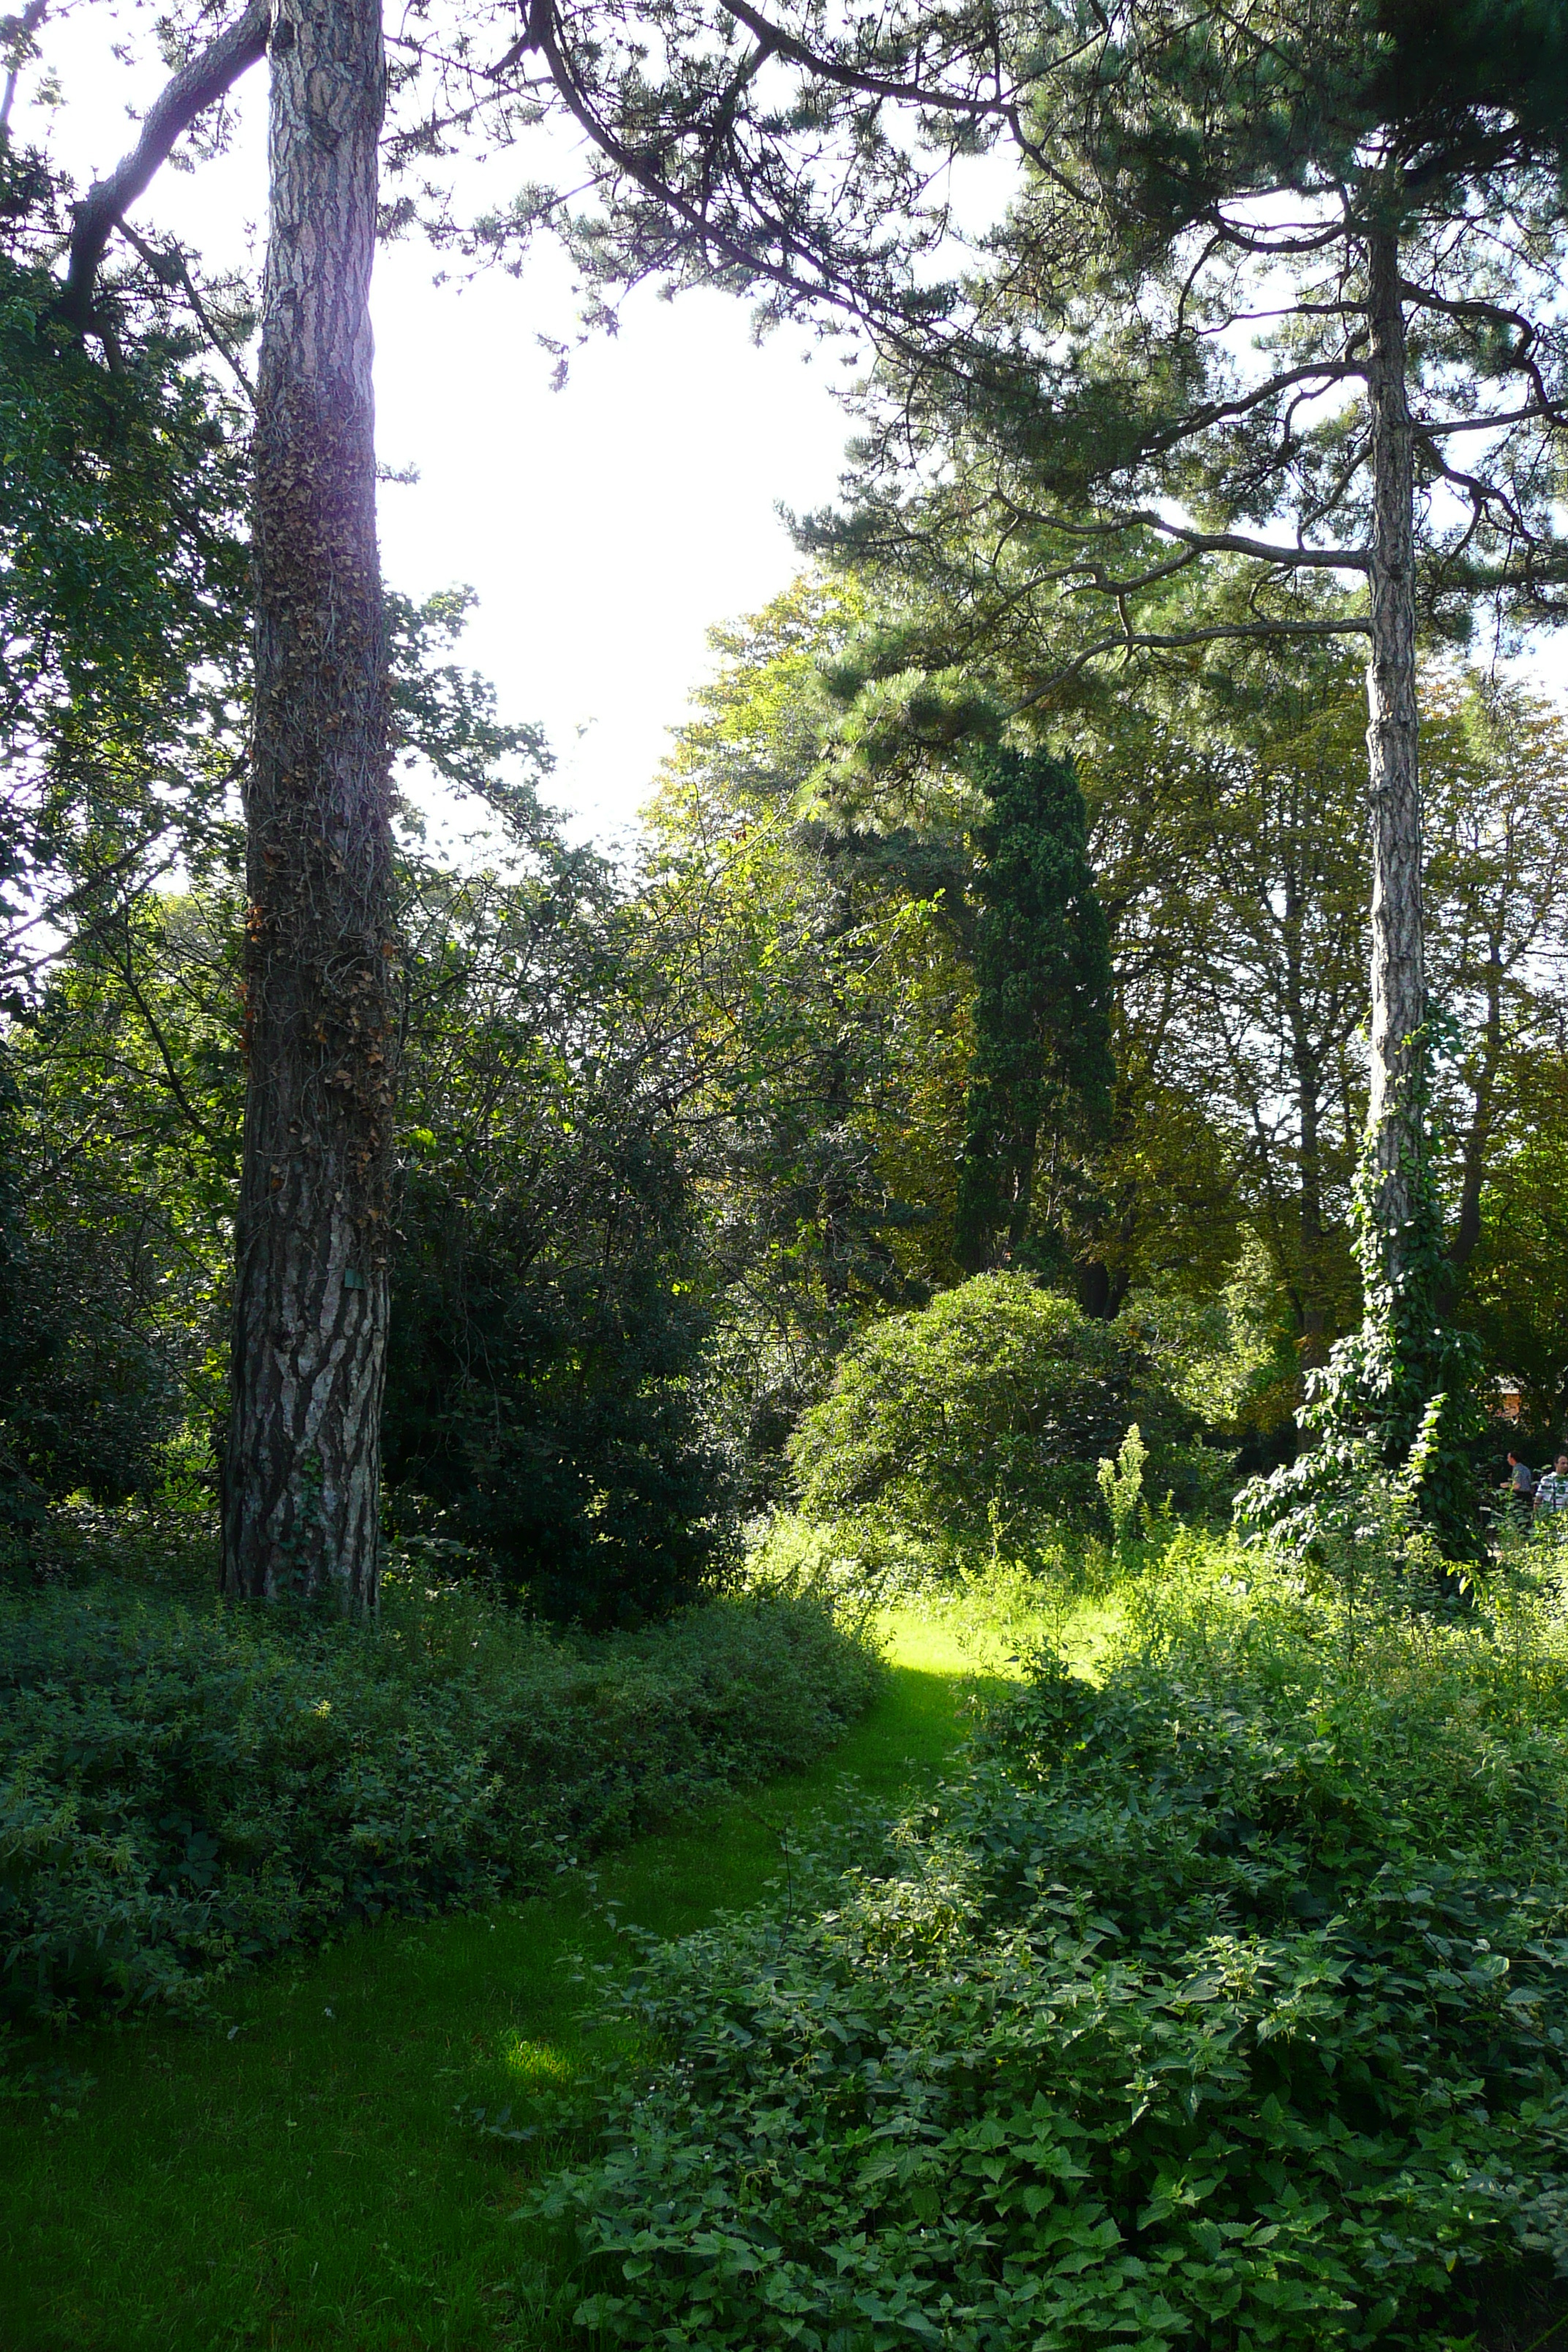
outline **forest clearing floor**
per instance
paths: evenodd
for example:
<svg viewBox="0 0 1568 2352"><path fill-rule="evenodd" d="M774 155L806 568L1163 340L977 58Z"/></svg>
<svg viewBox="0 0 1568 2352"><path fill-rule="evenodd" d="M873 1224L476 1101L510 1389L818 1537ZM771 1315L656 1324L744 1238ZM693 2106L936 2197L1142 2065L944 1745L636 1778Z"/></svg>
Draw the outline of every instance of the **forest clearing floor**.
<svg viewBox="0 0 1568 2352"><path fill-rule="evenodd" d="M1006 1638L898 1611L883 1619L889 1680L862 1723L811 1770L722 1803L570 1875L559 1895L423 1923L396 1918L233 1982L205 2023L84 2032L34 2055L60 2069L52 2099L13 2105L0 2164L0 2347L8 2352L208 2352L229 2347L344 2347L388 2352L556 2344L575 2297L569 2278L549 2278L549 2243L510 2220L546 2147L503 2143L475 2129L475 2112L525 2114L530 2095L569 2087L584 2057L583 1975L626 1960L625 1925L676 1936L766 1896L793 1842L847 1824L868 1807L885 1815L933 1784L963 1738L970 1702L1009 1674ZM1092 1647L1099 1612L1069 1630Z"/></svg>

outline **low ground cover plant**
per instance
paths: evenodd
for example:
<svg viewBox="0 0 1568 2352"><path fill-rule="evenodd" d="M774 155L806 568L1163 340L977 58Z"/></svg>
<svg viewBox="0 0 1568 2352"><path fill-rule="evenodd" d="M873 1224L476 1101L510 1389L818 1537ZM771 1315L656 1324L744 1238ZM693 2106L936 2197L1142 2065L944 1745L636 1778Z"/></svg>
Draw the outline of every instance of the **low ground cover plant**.
<svg viewBox="0 0 1568 2352"><path fill-rule="evenodd" d="M35 2021L200 1999L237 1966L389 1911L422 1913L543 1885L561 1865L720 1790L808 1762L865 1708L880 1672L874 1653L811 1597L764 1594L720 1600L642 1633L571 1639L460 1587L443 1589L392 1577L382 1622L374 1630L192 1600L125 1577L0 1596L0 2015Z"/></svg>
<svg viewBox="0 0 1568 2352"><path fill-rule="evenodd" d="M578 2231L591 2283L577 2320L621 2344L864 2352L918 2343L953 2352L1096 2352L1107 2345L1251 2352L1468 2343L1469 2294L1482 2264L1568 2257L1568 1653L1555 1580L1445 1620L1405 1604L1347 1629L1340 1598L1228 1546L1182 1538L1129 1606L1127 1629L1097 1688L1042 1654L1027 1689L995 1709L935 1805L902 1823L877 1865L824 1881L793 1906L647 1951L618 2009L668 2054L647 2083L605 2085L607 2130L595 2156L546 2185L541 2210Z"/></svg>

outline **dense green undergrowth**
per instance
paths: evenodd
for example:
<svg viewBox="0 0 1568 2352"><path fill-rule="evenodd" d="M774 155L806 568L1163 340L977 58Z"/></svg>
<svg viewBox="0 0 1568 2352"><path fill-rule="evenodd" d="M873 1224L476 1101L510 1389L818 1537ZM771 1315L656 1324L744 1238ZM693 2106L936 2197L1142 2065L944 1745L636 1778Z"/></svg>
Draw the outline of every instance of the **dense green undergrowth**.
<svg viewBox="0 0 1568 2352"><path fill-rule="evenodd" d="M605 2080L605 2133L594 2155L545 2187L542 2214L574 2226L592 2279L578 2323L627 2345L872 2352L919 2343L956 2352L1086 2352L1108 2345L1227 2352L1468 2343L1477 2278L1519 2260L1568 2255L1568 1641L1556 1583L1509 1586L1458 1617L1346 1605L1226 1547L1183 1539L1127 1599L1126 1622L1095 1687L1043 1654L1024 1693L994 1708L958 1776L891 1832L879 1864L794 1886L791 1902L646 1951L608 2007L668 2055L650 2081Z"/></svg>
<svg viewBox="0 0 1568 2352"><path fill-rule="evenodd" d="M865 1708L879 1671L873 1653L808 1597L771 1594L719 1601L653 1631L586 1639L559 1635L462 1589L437 1589L407 1576L391 1582L380 1626L367 1629L184 1598L124 1576L0 1597L0 2013L33 2021L150 2003L190 2005L240 1965L390 1911L420 1914L541 1887L559 1867L727 1789L807 1764Z"/></svg>
<svg viewBox="0 0 1568 2352"><path fill-rule="evenodd" d="M387 1917L235 1978L194 2021L152 2012L132 2032L111 2019L70 2033L27 2036L17 2052L32 2094L0 2105L0 2341L9 2352L543 2352L569 2342L576 2255L556 2232L513 2220L526 2184L559 2158L549 2116L600 2045L583 2022L583 1978L636 1957L626 1923L675 1936L765 1897L789 1854L868 1821L868 1851L876 1852L876 1823L939 1778L962 1738L974 1675L969 1651L949 1629L908 1613L879 1623L889 1664L864 1717L813 1765L712 1803L553 1880L546 1894L420 1920ZM480 2110L521 2134L499 2138L473 2128Z"/></svg>

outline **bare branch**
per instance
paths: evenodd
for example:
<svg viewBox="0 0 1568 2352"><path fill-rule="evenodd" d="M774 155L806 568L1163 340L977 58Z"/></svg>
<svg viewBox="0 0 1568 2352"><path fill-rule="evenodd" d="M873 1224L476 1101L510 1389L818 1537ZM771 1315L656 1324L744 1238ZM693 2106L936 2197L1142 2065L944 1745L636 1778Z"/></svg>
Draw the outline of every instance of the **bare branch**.
<svg viewBox="0 0 1568 2352"><path fill-rule="evenodd" d="M1129 518L1163 535L1171 537L1199 553L1238 553L1285 568L1314 568L1367 571L1371 558L1365 550L1351 548L1313 549L1299 544L1275 544L1236 532L1206 533L1171 522L1150 511Z"/></svg>
<svg viewBox="0 0 1568 2352"><path fill-rule="evenodd" d="M11 59L6 74L4 93L0 100L0 140L7 136L21 63L31 49L33 34L43 25L50 0L30 0L19 16L0 22L0 31Z"/></svg>
<svg viewBox="0 0 1568 2352"><path fill-rule="evenodd" d="M1479 415L1474 417L1428 421L1417 418L1413 420L1416 430L1426 436L1500 430L1516 424L1530 422L1543 422L1559 428L1568 426L1568 404L1553 403L1544 406L1535 404L1516 410Z"/></svg>
<svg viewBox="0 0 1568 2352"><path fill-rule="evenodd" d="M126 240L161 282L180 284L203 331L224 358L247 398L254 403L256 391L226 337L209 312L192 278L184 254L176 245L165 255L159 254L123 219L118 224Z"/></svg>
<svg viewBox="0 0 1568 2352"><path fill-rule="evenodd" d="M58 306L58 315L80 332L89 328L98 272L114 226L142 194L180 138L203 111L223 95L265 53L271 0L252 0L245 13L174 77L145 116L138 143L108 178L94 184L76 208L68 273Z"/></svg>
<svg viewBox="0 0 1568 2352"><path fill-rule="evenodd" d="M220 1140L189 1098L166 1036L136 976L133 948L127 919L122 946L122 961L117 957L118 973L136 1008L163 1065L166 1086L186 1123L210 1146L216 1146Z"/></svg>

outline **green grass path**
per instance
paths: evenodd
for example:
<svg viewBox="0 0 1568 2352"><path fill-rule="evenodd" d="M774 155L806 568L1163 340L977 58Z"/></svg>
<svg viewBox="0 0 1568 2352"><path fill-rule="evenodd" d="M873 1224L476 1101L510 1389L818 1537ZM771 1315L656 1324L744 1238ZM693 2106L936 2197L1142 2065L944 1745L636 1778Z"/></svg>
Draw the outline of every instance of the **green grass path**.
<svg viewBox="0 0 1568 2352"><path fill-rule="evenodd" d="M14 2107L0 2124L0 2345L5 2352L204 2352L241 2346L455 2352L558 2342L538 2242L510 2221L522 2180L521 2151L476 2137L465 2121L475 2106L525 2108L530 2090L570 2079L582 2056L572 1956L603 1966L620 1957L611 1916L672 1935L761 1899L779 1866L778 1825L847 1810L858 1793L888 1802L934 1780L960 1737L973 1662L948 1633L903 1615L889 1622L890 1682L865 1721L816 1768L608 1857L559 1896L424 1925L394 1920L293 1965L285 1961L229 1989L221 2024L79 2035L65 2049L67 2063L97 2078L75 2121L46 2124L36 2105Z"/></svg>

